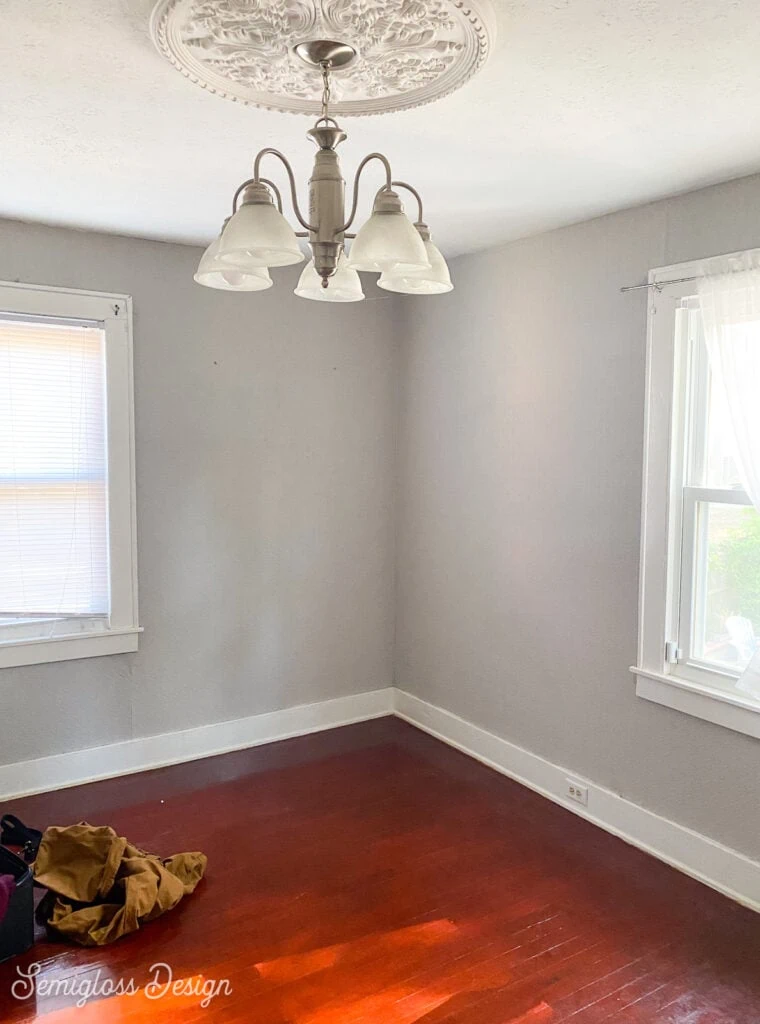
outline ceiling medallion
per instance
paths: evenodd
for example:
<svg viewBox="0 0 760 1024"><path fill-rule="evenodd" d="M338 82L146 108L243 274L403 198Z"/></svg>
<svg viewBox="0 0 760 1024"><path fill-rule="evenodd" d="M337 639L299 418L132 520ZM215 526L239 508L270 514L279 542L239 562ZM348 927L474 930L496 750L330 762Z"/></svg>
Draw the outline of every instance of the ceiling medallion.
<svg viewBox="0 0 760 1024"><path fill-rule="evenodd" d="M459 88L484 65L493 41L493 26L489 0L159 0L151 17L151 35L159 51L189 79L219 95L248 104L292 113L317 114L320 110L320 82L298 56L298 45L321 39L338 39L357 55L346 75L339 61L332 60L334 112L346 116L386 113L426 104Z"/></svg>

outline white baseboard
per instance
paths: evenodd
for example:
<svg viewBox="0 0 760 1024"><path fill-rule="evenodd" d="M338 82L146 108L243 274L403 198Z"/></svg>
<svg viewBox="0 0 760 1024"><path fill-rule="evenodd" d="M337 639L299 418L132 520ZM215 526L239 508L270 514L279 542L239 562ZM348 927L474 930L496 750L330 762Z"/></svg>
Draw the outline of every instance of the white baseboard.
<svg viewBox="0 0 760 1024"><path fill-rule="evenodd" d="M569 810L753 910L760 911L760 863L703 835L654 813L575 773L526 750L455 715L396 688L394 695L394 714L415 726L528 787ZM588 806L584 807L565 797L568 776L588 786Z"/></svg>
<svg viewBox="0 0 760 1024"><path fill-rule="evenodd" d="M388 688L171 733L0 766L0 800L7 800L185 762L393 714L532 789L560 805L748 907L760 911L760 864L712 839L658 815L569 770L555 764L442 709L398 689ZM588 786L588 807L580 806L565 797L568 776Z"/></svg>
<svg viewBox="0 0 760 1024"><path fill-rule="evenodd" d="M0 800L7 800L189 761L392 714L393 692L391 687L205 726L0 766Z"/></svg>

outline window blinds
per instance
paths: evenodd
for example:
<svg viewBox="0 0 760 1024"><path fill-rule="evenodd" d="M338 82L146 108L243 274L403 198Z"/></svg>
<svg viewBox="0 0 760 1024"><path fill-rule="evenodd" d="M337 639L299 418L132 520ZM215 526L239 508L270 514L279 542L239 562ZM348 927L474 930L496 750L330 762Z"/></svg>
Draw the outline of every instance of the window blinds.
<svg viewBox="0 0 760 1024"><path fill-rule="evenodd" d="M106 427L105 332L97 325L24 318L0 313L0 626L41 618L54 619L76 616L108 616L109 590Z"/></svg>

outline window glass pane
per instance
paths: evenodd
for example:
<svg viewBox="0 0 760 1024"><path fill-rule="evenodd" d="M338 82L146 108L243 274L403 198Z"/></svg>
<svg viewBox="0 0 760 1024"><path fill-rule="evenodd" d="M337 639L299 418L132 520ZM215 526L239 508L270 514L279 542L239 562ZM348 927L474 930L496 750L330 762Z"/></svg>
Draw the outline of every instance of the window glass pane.
<svg viewBox="0 0 760 1024"><path fill-rule="evenodd" d="M6 319L0 319L0 639L43 637L79 631L66 617L108 617L109 605L105 355L105 333L100 327Z"/></svg>
<svg viewBox="0 0 760 1024"><path fill-rule="evenodd" d="M701 660L741 672L748 664L760 637L760 515L752 506L717 503L697 502L696 580L694 618L694 655Z"/></svg>

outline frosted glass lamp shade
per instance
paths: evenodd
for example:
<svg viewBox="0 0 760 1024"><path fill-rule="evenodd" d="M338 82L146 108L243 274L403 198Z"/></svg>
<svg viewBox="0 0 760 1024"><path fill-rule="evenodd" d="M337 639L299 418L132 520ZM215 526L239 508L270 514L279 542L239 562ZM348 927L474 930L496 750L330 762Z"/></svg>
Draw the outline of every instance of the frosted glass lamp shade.
<svg viewBox="0 0 760 1024"><path fill-rule="evenodd" d="M389 291L406 294L439 294L451 291L453 286L447 264L438 247L428 239L423 243L430 263L429 269L417 270L398 265L384 272L378 281L379 287Z"/></svg>
<svg viewBox="0 0 760 1024"><path fill-rule="evenodd" d="M272 286L272 280L266 268L251 268L246 271L238 270L221 262L218 258L220 235L206 249L201 259L197 270L194 276L196 282L207 287L223 290L240 291L255 291L264 290Z"/></svg>
<svg viewBox="0 0 760 1024"><path fill-rule="evenodd" d="M295 291L297 296L318 301L329 302L353 302L365 299L358 273L347 266L345 257L341 255L338 262L336 273L329 279L327 288L323 288L321 279L315 270L314 261L310 261L303 271Z"/></svg>
<svg viewBox="0 0 760 1024"><path fill-rule="evenodd" d="M243 204L230 219L221 235L218 258L222 263L245 271L255 268L284 266L301 262L304 258L292 228L271 202L253 202Z"/></svg>
<svg viewBox="0 0 760 1024"><path fill-rule="evenodd" d="M372 215L361 228L352 244L347 263L350 269L382 273L396 264L403 264L416 269L430 269L423 241L413 225L403 212L398 196L390 191L383 191L376 198Z"/></svg>

